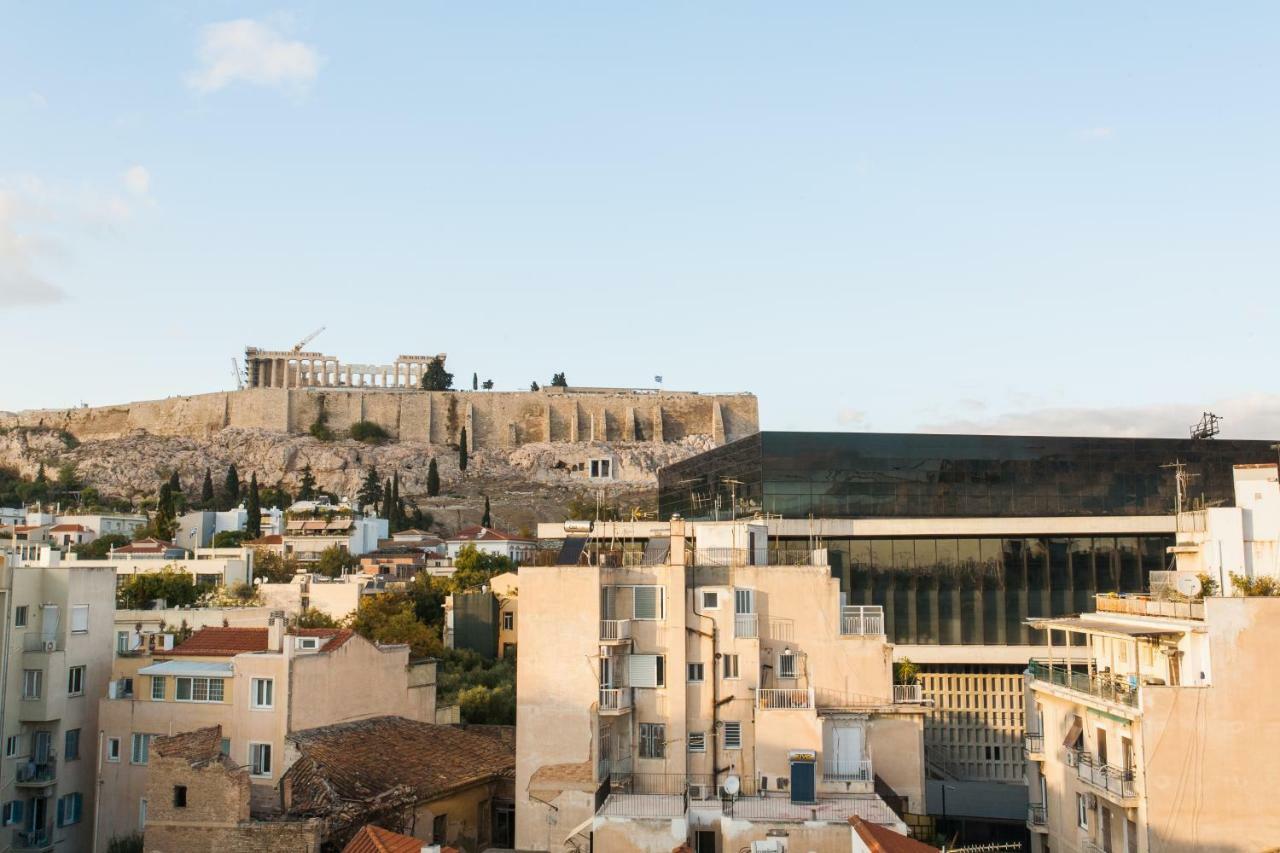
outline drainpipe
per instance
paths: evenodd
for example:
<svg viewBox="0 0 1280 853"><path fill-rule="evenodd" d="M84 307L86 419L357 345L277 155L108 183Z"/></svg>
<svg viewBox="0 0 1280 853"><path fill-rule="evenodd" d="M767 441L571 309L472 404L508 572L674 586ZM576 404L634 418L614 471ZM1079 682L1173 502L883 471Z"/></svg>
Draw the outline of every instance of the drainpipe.
<svg viewBox="0 0 1280 853"><path fill-rule="evenodd" d="M710 633L686 626L686 631L711 640L712 648L712 656L710 662L712 666L711 680L712 688L712 725L709 734L713 742L712 757L712 765L713 785L718 785L718 777L721 770L718 766L719 747L718 722L718 710L720 705L718 693L718 675L717 668L720 655L718 651L718 628L714 618L698 610L696 586L690 586L690 593L694 596L692 611L696 617L709 620L711 624Z"/></svg>

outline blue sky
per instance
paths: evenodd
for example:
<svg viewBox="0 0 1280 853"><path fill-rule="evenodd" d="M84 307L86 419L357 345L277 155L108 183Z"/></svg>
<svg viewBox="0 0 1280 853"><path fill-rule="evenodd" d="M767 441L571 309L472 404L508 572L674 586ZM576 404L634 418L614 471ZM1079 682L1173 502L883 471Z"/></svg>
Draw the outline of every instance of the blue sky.
<svg viewBox="0 0 1280 853"><path fill-rule="evenodd" d="M106 403L224 389L244 344L284 348L322 324L315 346L349 361L387 362L398 353L449 352L452 371L516 390L563 369L573 384L648 385L660 373L670 388L756 391L766 428L1079 432L1180 435L1205 406L1221 410L1226 435L1266 438L1280 433L1275 378L1280 209L1279 8L1271 4L1117 4L416 3L391 6L158 3L6 5L0 46L0 358L21 368L0 392L0 409Z"/></svg>

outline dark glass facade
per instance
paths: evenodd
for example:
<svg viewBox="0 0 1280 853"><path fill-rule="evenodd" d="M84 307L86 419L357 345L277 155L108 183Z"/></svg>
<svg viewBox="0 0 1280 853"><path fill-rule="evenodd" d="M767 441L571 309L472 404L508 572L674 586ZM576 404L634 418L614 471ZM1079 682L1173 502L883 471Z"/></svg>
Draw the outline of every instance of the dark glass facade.
<svg viewBox="0 0 1280 853"><path fill-rule="evenodd" d="M886 518L1162 515L1174 512L1174 472L1162 466L1181 461L1190 475L1189 497L1233 504L1232 465L1275 461L1269 441L1242 441L907 434L762 432L660 470L659 475L659 513L665 519L675 512L692 519L729 518L735 504L738 517L762 512L787 518Z"/></svg>

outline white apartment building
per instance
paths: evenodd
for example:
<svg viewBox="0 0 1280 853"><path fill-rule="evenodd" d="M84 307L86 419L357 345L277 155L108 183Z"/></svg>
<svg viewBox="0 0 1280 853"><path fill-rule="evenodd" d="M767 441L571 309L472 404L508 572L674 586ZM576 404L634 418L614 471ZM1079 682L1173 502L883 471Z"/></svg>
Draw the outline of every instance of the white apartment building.
<svg viewBox="0 0 1280 853"><path fill-rule="evenodd" d="M3 702L0 717L3 751L0 761L0 848L20 853L60 850L90 850L95 794L93 754L97 740L98 698L110 678L115 576L111 568L70 565L52 566L17 566L0 554L0 593L4 604L3 647L4 663Z"/></svg>
<svg viewBox="0 0 1280 853"><path fill-rule="evenodd" d="M802 565L768 565L764 525L729 523L675 521L612 526L589 537L568 538L556 566L522 566L519 578L521 626L517 698L517 848L563 851L566 841L612 851L669 850L686 841L699 853L731 853L784 832L804 851L850 850L850 817L858 816L905 834L907 826L877 791L891 797L902 812L924 811L923 722L919 685L894 685L891 648L883 634L883 614L879 607L842 607L838 584L820 551Z"/></svg>

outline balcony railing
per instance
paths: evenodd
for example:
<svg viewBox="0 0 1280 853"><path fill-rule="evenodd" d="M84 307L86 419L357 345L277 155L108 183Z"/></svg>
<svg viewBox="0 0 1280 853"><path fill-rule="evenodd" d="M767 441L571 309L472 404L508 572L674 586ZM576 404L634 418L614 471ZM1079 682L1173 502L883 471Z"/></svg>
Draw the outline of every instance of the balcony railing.
<svg viewBox="0 0 1280 853"><path fill-rule="evenodd" d="M1025 756L1043 755L1044 751L1044 740L1043 735L1036 733L1025 733L1023 739L1023 747Z"/></svg>
<svg viewBox="0 0 1280 853"><path fill-rule="evenodd" d="M1127 681L1113 676L1093 674L1061 664L1050 664L1043 661L1034 660L1029 663L1026 674L1029 679L1056 685L1110 702L1136 707L1138 703L1139 689Z"/></svg>
<svg viewBox="0 0 1280 853"><path fill-rule="evenodd" d="M1045 805L1041 804L1029 804L1028 809L1027 823L1032 826L1047 826L1047 813Z"/></svg>
<svg viewBox="0 0 1280 853"><path fill-rule="evenodd" d="M23 636L23 652L42 652L63 651L65 647L65 640L61 637L46 637L41 633L28 631Z"/></svg>
<svg viewBox="0 0 1280 853"><path fill-rule="evenodd" d="M1132 769L1126 770L1103 763L1098 763L1095 756L1084 752L1078 754L1077 769L1078 779L1118 798L1127 799L1136 797L1135 775Z"/></svg>
<svg viewBox="0 0 1280 853"><path fill-rule="evenodd" d="M1201 601L1180 601L1152 599L1146 596L1127 595L1123 596L1098 595L1095 599L1097 611L1128 614L1132 615L1165 617L1201 620L1205 619L1205 604Z"/></svg>
<svg viewBox="0 0 1280 853"><path fill-rule="evenodd" d="M621 620L600 620L600 640L607 642L619 642L629 640L631 636L631 620L625 619Z"/></svg>
<svg viewBox="0 0 1280 853"><path fill-rule="evenodd" d="M752 552L745 548L714 547L696 548L694 555L694 566L707 566L722 567L751 565Z"/></svg>
<svg viewBox="0 0 1280 853"><path fill-rule="evenodd" d="M622 688L600 688L599 710L603 713L621 713L630 709L632 704L632 689L628 687Z"/></svg>
<svg viewBox="0 0 1280 853"><path fill-rule="evenodd" d="M895 684L893 687L893 700L894 704L919 704L924 701L922 687L920 684Z"/></svg>
<svg viewBox="0 0 1280 853"><path fill-rule="evenodd" d="M754 613L737 613L734 618L734 634L735 638L751 639L758 638L758 614Z"/></svg>
<svg viewBox="0 0 1280 853"><path fill-rule="evenodd" d="M883 607L878 605L855 605L843 607L841 611L841 620L840 633L847 636L878 635L884 635L884 626Z"/></svg>
<svg viewBox="0 0 1280 853"><path fill-rule="evenodd" d="M811 688L807 689L803 688L796 689L784 688L762 688L757 691L757 708L773 710L788 710L811 709L815 707L814 692Z"/></svg>
<svg viewBox="0 0 1280 853"><path fill-rule="evenodd" d="M20 786L43 786L54 783L57 775L56 759L49 757L44 763L29 762L17 764L16 784Z"/></svg>
<svg viewBox="0 0 1280 853"><path fill-rule="evenodd" d="M823 763L823 779L827 781L847 781L872 782L874 778L871 760L851 760L829 759Z"/></svg>
<svg viewBox="0 0 1280 853"><path fill-rule="evenodd" d="M31 830L13 830L11 851L40 851L52 849L53 845L51 831L48 827Z"/></svg>

